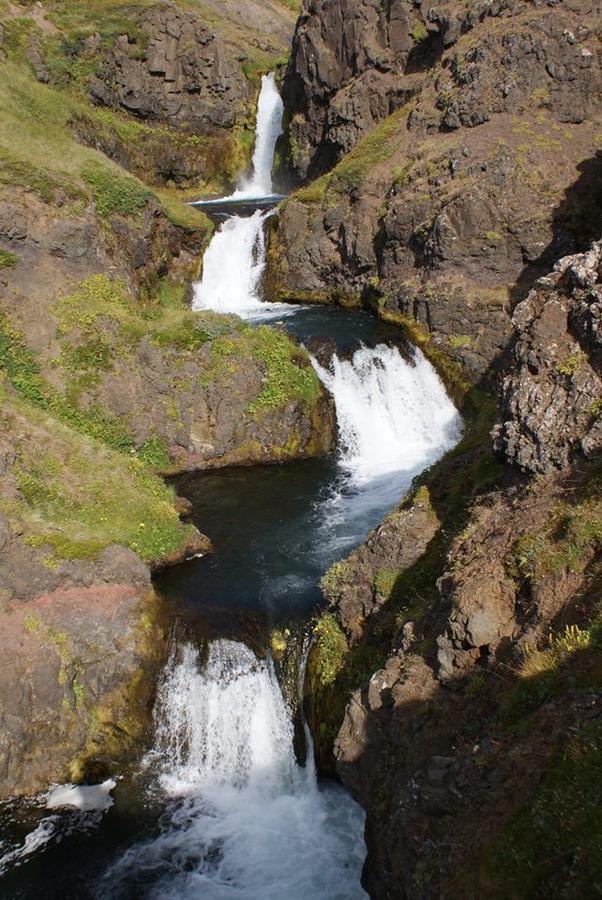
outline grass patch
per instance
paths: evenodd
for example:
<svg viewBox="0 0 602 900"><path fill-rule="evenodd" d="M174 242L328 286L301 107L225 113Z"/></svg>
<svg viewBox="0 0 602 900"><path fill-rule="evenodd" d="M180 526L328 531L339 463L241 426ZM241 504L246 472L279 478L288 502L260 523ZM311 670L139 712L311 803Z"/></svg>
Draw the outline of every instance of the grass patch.
<svg viewBox="0 0 602 900"><path fill-rule="evenodd" d="M129 547L149 563L180 548L189 535L190 529L182 526L173 504L174 494L141 460L120 454L76 433L25 401L16 399L3 403L3 415L9 427L20 435L17 459L13 469L21 495L20 501L2 503L3 508L12 520L23 524L29 545L48 549L49 561L92 556L108 545L116 543Z"/></svg>
<svg viewBox="0 0 602 900"><path fill-rule="evenodd" d="M0 269L15 269L18 263L18 257L14 254L10 252L5 250L0 247Z"/></svg>
<svg viewBox="0 0 602 900"><path fill-rule="evenodd" d="M91 162L82 167L81 175L91 188L96 210L101 217L106 218L114 214L129 216L137 214L153 196L151 192L133 178L117 174L100 163Z"/></svg>

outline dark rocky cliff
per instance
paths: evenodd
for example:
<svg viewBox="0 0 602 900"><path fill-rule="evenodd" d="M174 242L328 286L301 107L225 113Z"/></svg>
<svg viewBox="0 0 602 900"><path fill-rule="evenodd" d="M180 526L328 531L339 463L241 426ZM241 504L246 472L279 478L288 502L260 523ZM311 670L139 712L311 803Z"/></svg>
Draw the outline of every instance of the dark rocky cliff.
<svg viewBox="0 0 602 900"><path fill-rule="evenodd" d="M322 585L330 607L317 621L307 683L307 702L322 770L336 772L367 811L365 885L373 898L585 896L597 882L600 865L597 792L602 734L600 697L601 397L599 329L602 215L600 8L589 0L387 3L306 0L303 6L284 83L289 138L284 155L297 186L271 228L268 286L273 298L369 306L407 331L436 364L465 413L465 436L454 450L416 482L409 494L358 549L327 572Z"/></svg>
<svg viewBox="0 0 602 900"><path fill-rule="evenodd" d="M317 302L371 303L385 316L417 326L435 345L460 362L471 379L478 380L511 338L511 310L537 277L548 271L560 256L584 248L602 232L601 171L598 137L602 103L599 55L599 17L591 0L550 3L508 1L491 3L389 4L332 2L304 7L285 81L292 166L299 178L322 174L290 197L272 231L270 289L274 298L296 297ZM310 143L302 153L297 147L302 139Z"/></svg>
<svg viewBox="0 0 602 900"><path fill-rule="evenodd" d="M600 700L602 503L600 489L602 373L598 346L601 243L588 253L563 259L549 277L541 279L515 313L512 361L502 387L502 423L494 428L497 455L488 434L488 400L473 392L466 402L466 434L456 449L419 480L400 508L385 519L365 544L329 572L322 583L332 608L318 621L310 665L309 702L323 765L329 767L332 752L338 773L367 812L365 884L374 898L462 896L535 897L548 890L566 897L582 897L598 870L600 825L594 784L599 776L602 717Z"/></svg>

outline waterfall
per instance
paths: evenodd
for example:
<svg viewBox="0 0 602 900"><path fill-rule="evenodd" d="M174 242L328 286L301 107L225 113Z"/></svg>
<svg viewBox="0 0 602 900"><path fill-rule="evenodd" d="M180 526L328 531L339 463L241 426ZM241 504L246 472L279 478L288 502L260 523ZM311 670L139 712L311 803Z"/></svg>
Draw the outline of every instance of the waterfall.
<svg viewBox="0 0 602 900"><path fill-rule="evenodd" d="M271 661L258 659L246 645L228 640L213 641L204 664L195 648L186 643L173 652L160 687L156 708L156 747L152 757L163 789L173 802L159 837L129 849L105 877L98 897L108 898L129 897L138 884L146 885L144 896L156 900L205 897L209 900L281 900L284 896L292 900L350 900L366 896L359 885L364 850L361 835L362 812L349 796L335 786L318 790L312 759L303 769L294 758L292 716L283 698Z"/></svg>
<svg viewBox="0 0 602 900"><path fill-rule="evenodd" d="M239 190L234 193L233 198L239 199L269 196L273 192L272 177L272 171L276 142L282 131L281 125L283 112L283 103L275 83L275 74L271 73L262 77L262 82L257 111L254 153L252 163L252 175L250 179L245 179Z"/></svg>
<svg viewBox="0 0 602 900"><path fill-rule="evenodd" d="M202 281L194 285L193 310L210 309L219 312L250 316L261 313L262 309L258 288L265 265L265 247L264 222L267 214L257 211L250 217L233 216L225 221L212 239L204 255Z"/></svg>
<svg viewBox="0 0 602 900"><path fill-rule="evenodd" d="M251 217L231 216L220 226L204 254L202 280L193 286L193 310L209 309L224 313L234 313L246 318L269 319L289 314L295 307L283 304L262 303L257 290L266 264L264 224L270 213L257 211ZM252 174L234 194L224 199L258 198L272 194L271 172L276 141L280 134L283 105L274 80L274 74L263 76L257 112L255 149L253 157Z"/></svg>
<svg viewBox="0 0 602 900"><path fill-rule="evenodd" d="M315 537L316 554L325 568L364 539L367 532L381 521L384 514L395 507L411 485L412 479L454 446L461 434L461 418L434 369L418 348L414 348L412 361L404 359L397 348L380 344L373 348L361 347L349 361L333 355L329 368L322 367L314 358L313 364L321 380L334 398L339 436L339 478L319 504L319 521Z"/></svg>
<svg viewBox="0 0 602 900"><path fill-rule="evenodd" d="M314 360L314 367L325 386L334 397L340 441L340 465L349 475L356 486L361 486L379 477L396 473L405 473L409 477L426 468L453 446L459 438L461 419L435 370L417 347L413 351L413 360L407 362L396 347L380 344L373 348L362 347L355 352L351 360L341 360L335 353L328 370Z"/></svg>

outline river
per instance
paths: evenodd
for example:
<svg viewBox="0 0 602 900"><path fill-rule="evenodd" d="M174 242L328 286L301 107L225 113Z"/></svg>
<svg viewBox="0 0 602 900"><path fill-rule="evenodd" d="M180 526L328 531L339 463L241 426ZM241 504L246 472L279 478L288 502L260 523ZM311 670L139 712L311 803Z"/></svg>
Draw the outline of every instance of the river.
<svg viewBox="0 0 602 900"><path fill-rule="evenodd" d="M194 287L194 308L236 313L253 323L269 322L302 340L326 338L335 343L329 358L312 361L323 383L335 400L339 440L336 454L329 458L188 475L177 480L177 490L192 501L194 521L213 538L215 554L167 570L155 581L170 610L174 626L171 655L159 685L155 711L155 740L143 762L92 792L66 786L44 797L0 807L0 826L9 837L0 846L3 898L115 898L205 898L209 900L351 900L365 896L359 881L364 853L362 811L339 785L317 778L308 730L295 719L300 709L285 692L269 650L269 634L276 625L298 635L300 665L297 687L301 687L309 621L322 602L318 581L328 567L355 547L404 494L415 475L438 459L460 437L460 418L428 360L367 312L264 303L260 285L265 264L265 219L272 213L258 210L247 216L230 216L222 222L205 254L202 281ZM260 96L252 174L228 200L251 200L272 194L271 167L283 108L272 76L266 76Z"/></svg>

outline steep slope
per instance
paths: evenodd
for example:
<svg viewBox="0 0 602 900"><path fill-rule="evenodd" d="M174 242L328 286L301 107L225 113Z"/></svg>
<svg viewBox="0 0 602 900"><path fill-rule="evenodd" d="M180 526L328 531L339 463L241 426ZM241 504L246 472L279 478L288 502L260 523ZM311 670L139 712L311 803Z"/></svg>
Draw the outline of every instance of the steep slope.
<svg viewBox="0 0 602 900"><path fill-rule="evenodd" d="M165 650L160 604L151 586L151 570L210 549L209 540L179 521L175 497L153 473L318 454L331 448L334 427L332 410L304 351L283 334L268 328L252 330L235 317L192 313L188 293L212 229L209 220L183 203L187 196L175 183L200 186L229 184L249 153L257 72L279 52L293 13L276 3L271 15L282 27L256 58L262 15L248 32L248 54L241 50L242 28L221 40L189 9L168 4L99 2L81 5L56 1L44 5L0 3L0 380L0 796L29 793L56 781L100 776L135 756L144 745L156 671ZM146 91L149 109L130 103L129 79L139 80L138 99ZM179 100L174 94L170 63L177 67ZM242 69L251 59L250 81ZM117 93L101 98L102 86Z"/></svg>
<svg viewBox="0 0 602 900"><path fill-rule="evenodd" d="M347 560L337 563L322 582L332 608L318 622L310 664L309 705L324 767L333 751L338 774L367 811L365 885L375 898L462 896L581 897L598 878L600 822L595 785L600 773L600 667L601 503L600 488L602 374L599 352L602 242L588 253L562 259L551 275L540 280L515 313L512 359L502 385L502 422L494 429L497 457L487 434L493 411L483 396L473 390L466 401L467 431L457 449L418 480L408 497Z"/></svg>

